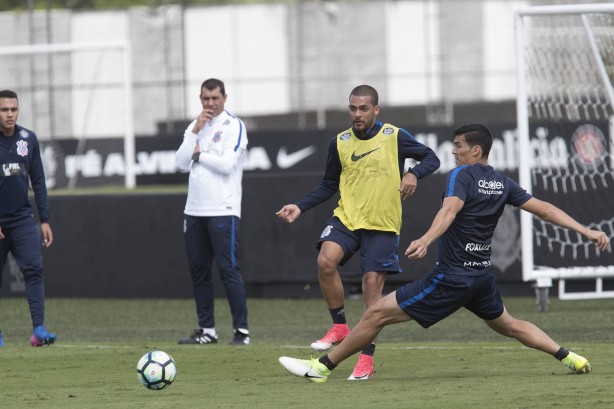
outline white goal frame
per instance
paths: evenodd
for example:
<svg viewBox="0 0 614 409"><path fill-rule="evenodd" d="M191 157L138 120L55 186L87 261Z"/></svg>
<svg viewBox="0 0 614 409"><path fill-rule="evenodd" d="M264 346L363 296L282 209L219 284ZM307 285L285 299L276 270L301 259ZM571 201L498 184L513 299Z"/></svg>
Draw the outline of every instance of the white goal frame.
<svg viewBox="0 0 614 409"><path fill-rule="evenodd" d="M10 46L0 47L0 56L19 55L49 54L76 51L118 50L122 52L122 86L124 94L124 101L126 105L125 114L125 126L123 138L124 144L125 172L125 187L130 190L136 187L135 142L134 120L133 107L133 93L132 56L131 43L128 41L118 41L120 42L72 43L56 43Z"/></svg>
<svg viewBox="0 0 614 409"><path fill-rule="evenodd" d="M530 143L529 125L528 99L525 81L524 28L524 18L528 16L572 14L580 15L588 38L592 53L595 57L600 78L603 83L610 105L614 107L614 90L602 61L592 32L585 14L602 13L614 13L614 4L577 4L572 5L532 6L520 9L515 12L517 80L517 120L519 144L519 179L521 186L531 193L532 189L531 170L533 163L533 156ZM559 299L568 299L614 298L614 291L603 291L603 278L614 277L614 265L594 267L546 268L537 268L534 264L534 236L533 215L527 212L521 212L522 261L523 281L536 281L536 287L543 288L552 286L552 279L559 279ZM595 279L595 290L582 292L566 292L565 281L571 279ZM610 117L610 150L613 151L614 125L614 120Z"/></svg>

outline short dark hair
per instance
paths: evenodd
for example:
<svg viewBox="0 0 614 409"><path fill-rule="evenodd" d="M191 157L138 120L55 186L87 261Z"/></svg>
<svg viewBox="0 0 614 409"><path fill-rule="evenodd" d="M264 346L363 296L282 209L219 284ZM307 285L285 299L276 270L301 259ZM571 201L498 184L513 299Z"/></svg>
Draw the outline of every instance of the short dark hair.
<svg viewBox="0 0 614 409"><path fill-rule="evenodd" d="M0 98L11 98L18 99L18 97L16 93L14 91L10 90L3 90L1 91L0 92Z"/></svg>
<svg viewBox="0 0 614 409"><path fill-rule="evenodd" d="M493 142L493 138L491 133L485 125L478 123L472 123L459 126L454 130L453 135L454 137L462 135L465 137L465 140L469 146L479 145L482 150L482 157L487 158L491 149Z"/></svg>
<svg viewBox="0 0 614 409"><path fill-rule="evenodd" d="M203 88L204 88L210 91L212 91L219 87L222 95L226 95L224 82L218 79L213 78L209 78L202 83L201 88L201 92Z"/></svg>
<svg viewBox="0 0 614 409"><path fill-rule="evenodd" d="M374 106L378 105L378 94L376 90L372 87L368 85L362 85L355 87L352 91L350 95L350 99L352 95L357 96L369 96Z"/></svg>

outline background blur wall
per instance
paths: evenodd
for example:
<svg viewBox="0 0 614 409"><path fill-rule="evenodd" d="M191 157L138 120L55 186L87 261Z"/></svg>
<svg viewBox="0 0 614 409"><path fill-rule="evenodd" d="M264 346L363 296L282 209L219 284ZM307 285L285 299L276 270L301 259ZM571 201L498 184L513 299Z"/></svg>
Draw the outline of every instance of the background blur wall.
<svg viewBox="0 0 614 409"><path fill-rule="evenodd" d="M191 297L191 290L182 234L182 215L186 197L188 174L175 172L174 157L180 138L169 136L156 138L140 137L136 141L140 170L138 184L180 184L182 191L174 193L154 193L63 195L51 195L49 200L55 245L43 251L48 296L91 297ZM249 148L244 166L240 256L241 268L251 297L319 297L315 243L332 214L339 195L305 213L295 224L284 224L274 213L287 203L292 203L317 186L325 166L328 143L334 132L316 131L253 132L249 134ZM454 167L450 137L452 126L414 128L416 138L432 148L442 160L440 170L420 181L415 195L403 202L403 223L399 248L402 253L411 241L427 230L439 206L447 173ZM533 291L521 276L519 211L508 205L492 239L493 269L503 293L528 295ZM490 126L494 139L489 158L490 164L516 180L519 157L516 124L512 121L506 125ZM585 224L597 210L611 213L612 206L589 193L572 197L560 197L553 202ZM404 271L387 279L388 290L421 276L432 268L437 251L435 245L424 259L412 261L400 256L400 264ZM96 151L94 144L88 156L100 158L87 164L88 178L105 179L103 169L110 169L121 146L109 154ZM536 142L542 161L554 163L568 147L560 136ZM24 289L22 276L14 264L8 263L0 295L22 295ZM355 257L340 269L347 291L360 288L359 258ZM542 251L542 257L554 258L557 265L574 265L577 261L575 251L547 241L555 248L553 252ZM43 142L45 152L56 144L65 151L74 151L77 140ZM65 185L68 176L60 165L55 173L45 174L59 185ZM595 263L614 263L611 252L594 259ZM287 161L288 155L300 154L300 160ZM223 294L218 275L214 274L219 293ZM586 209L587 200L600 203ZM542 189L539 195L553 196ZM600 123L604 133L609 124ZM543 132L555 134L553 127Z"/></svg>
<svg viewBox="0 0 614 409"><path fill-rule="evenodd" d="M454 121L454 104L481 101L505 101L515 98L513 11L532 2L527 1L425 0L418 1L337 2L303 1L287 4L236 5L204 7L165 6L112 11L79 11L61 10L0 13L0 47L29 44L127 41L131 44L134 102L132 107L122 106L119 88L121 60L117 54L93 54L86 59L79 54L38 57L26 56L4 64L0 69L0 87L16 89L22 102L21 122L36 130L41 138L121 137L124 128L123 111L130 110L134 118L136 134L153 135L198 114L200 105L197 97L201 82L208 77L219 77L226 82L229 96L227 108L241 117L297 113L295 123L279 124L293 129L324 128L331 126L327 112L342 108L350 90L360 83L370 83L380 91L382 106L426 106L428 121L434 124L448 124ZM314 121L306 115L311 110L317 114Z"/></svg>
<svg viewBox="0 0 614 409"><path fill-rule="evenodd" d="M55 245L43 250L47 295L52 296L83 297L190 297L192 293L182 231L186 192L173 193L156 193L73 195L51 195L49 202ZM241 268L250 297L319 297L315 244L338 201L338 195L303 214L295 224L284 224L275 214L285 203L294 203L318 184L325 166L327 149L331 136L329 131L254 132L249 135L250 150L245 164L240 243L239 247ZM401 252L420 234L427 230L439 206L447 172L453 165L451 158L450 128L441 127L416 132L416 137L433 148L443 160L440 171L419 182L416 194L403 203L403 223L399 248ZM503 291L530 295L530 286L521 279L518 211L510 206L505 212L493 240L493 267ZM516 178L517 157L514 123L505 127L492 127L496 139L491 152L492 164ZM434 245L425 259L410 261L405 257L399 257L403 272L386 278L389 289L421 276L432 268L437 251ZM150 158L167 151L172 158L178 142L171 138L143 138L136 139L139 152L150 151ZM361 288L360 258L355 256L340 269L347 291ZM4 277L4 285L0 294L23 294L23 281L16 266L9 266ZM189 175L175 172L164 173L139 174L139 185L151 181L186 184ZM304 158L291 166L279 157L296 152L305 152ZM214 274L219 293L223 294L218 275Z"/></svg>
<svg viewBox="0 0 614 409"><path fill-rule="evenodd" d="M361 83L373 84L380 92L381 119L404 127L436 151L442 162L439 172L424 182L416 199L406 204L402 247L426 227L437 207L443 175L453 167L449 134L455 124L473 120L487 123L496 135L491 157L493 165L516 176L518 160L515 114L515 90L513 10L524 5L556 3L552 1L422 1L340 2L305 1L283 4L183 8L178 6L95 12L60 10L26 13L0 12L0 48L30 44L130 41L133 105L124 106L121 93L122 57L118 52L24 55L12 60L4 54L0 68L0 88L13 88L20 94L20 123L40 134L48 188L69 186L75 179L89 186L120 182L125 169L121 136L126 127L124 111L130 111L137 132L136 163L138 184L186 183L187 177L177 174L173 157L186 125L199 112L198 93L201 80L214 76L225 80L229 96L227 108L246 121L250 141L244 183L242 267L252 295L270 295L287 284L283 294L314 294L301 289L316 280L313 244L334 206L334 200L306 214L299 225L287 226L273 216L282 204L295 201L315 186L322 174L327 139L349 126L345 105L351 88ZM52 197L50 202L57 242L46 254L50 295L71 296L148 295L189 296L190 287L186 273L180 228L184 194L141 196ZM493 257L500 282L530 287L520 279L518 212L509 210L499 229L502 253ZM305 149L312 155L292 169L279 168L279 155ZM391 283L416 278L429 268L432 258L419 263L404 264L405 274L392 278ZM1 291L19 293L19 274L11 274L11 284ZM356 281L356 265L348 265L343 278ZM91 141L82 146L83 137Z"/></svg>

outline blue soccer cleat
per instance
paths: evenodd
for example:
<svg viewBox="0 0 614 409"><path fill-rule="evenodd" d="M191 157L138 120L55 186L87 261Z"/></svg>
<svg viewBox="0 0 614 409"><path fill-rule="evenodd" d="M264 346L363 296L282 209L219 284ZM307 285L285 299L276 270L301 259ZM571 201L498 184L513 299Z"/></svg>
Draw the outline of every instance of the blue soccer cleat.
<svg viewBox="0 0 614 409"><path fill-rule="evenodd" d="M47 331L45 325L41 325L34 328L30 342L30 345L38 347L45 345L49 345L55 342L56 338L57 338L55 333L51 333Z"/></svg>
<svg viewBox="0 0 614 409"><path fill-rule="evenodd" d="M4 346L5 345L2 331L0 329L0 347Z"/></svg>

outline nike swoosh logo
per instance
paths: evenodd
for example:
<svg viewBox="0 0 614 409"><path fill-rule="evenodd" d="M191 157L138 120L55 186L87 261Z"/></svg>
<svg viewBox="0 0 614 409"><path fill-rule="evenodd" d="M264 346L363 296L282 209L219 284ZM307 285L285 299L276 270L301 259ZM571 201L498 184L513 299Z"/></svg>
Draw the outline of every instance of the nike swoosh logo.
<svg viewBox="0 0 614 409"><path fill-rule="evenodd" d="M304 376L306 378L314 378L319 379L323 377L321 376L315 376L308 374L310 373L305 373Z"/></svg>
<svg viewBox="0 0 614 409"><path fill-rule="evenodd" d="M282 147L279 149L276 161L277 161L277 166L281 169L285 169L290 168L311 155L316 152L316 147L312 145L295 152L288 154L286 147Z"/></svg>
<svg viewBox="0 0 614 409"><path fill-rule="evenodd" d="M393 262L386 262L382 263L383 268L384 267L386 267L390 266L394 264Z"/></svg>
<svg viewBox="0 0 614 409"><path fill-rule="evenodd" d="M379 149L380 149L379 147L377 148L359 155L356 155L355 152L352 153L351 158L352 161L357 161L362 158L366 156Z"/></svg>
<svg viewBox="0 0 614 409"><path fill-rule="evenodd" d="M356 376L353 378L357 380L360 379L368 378L368 376L370 374L367 373L361 376Z"/></svg>

